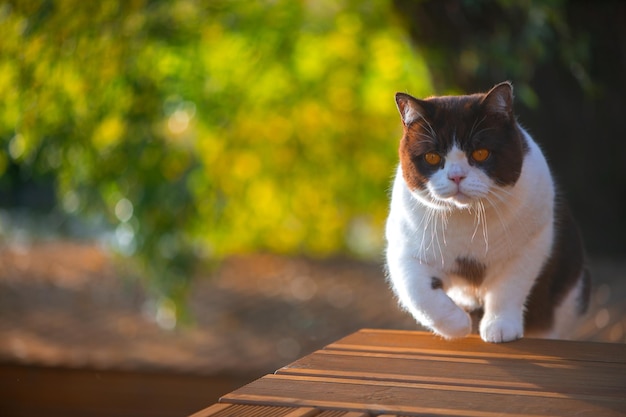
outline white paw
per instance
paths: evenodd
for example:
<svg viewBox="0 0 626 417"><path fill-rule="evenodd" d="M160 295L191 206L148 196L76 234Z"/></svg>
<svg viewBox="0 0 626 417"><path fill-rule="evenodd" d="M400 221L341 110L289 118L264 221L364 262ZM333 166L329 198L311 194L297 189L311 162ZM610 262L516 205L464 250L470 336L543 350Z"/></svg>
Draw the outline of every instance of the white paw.
<svg viewBox="0 0 626 417"><path fill-rule="evenodd" d="M497 317L489 318L485 315L480 324L480 336L485 342L498 343L512 341L523 337L523 322L521 319L517 319L502 317Z"/></svg>
<svg viewBox="0 0 626 417"><path fill-rule="evenodd" d="M438 334L447 339L455 339L464 337L471 333L472 326L471 317L463 310L455 306L455 308L446 315L444 319L437 321L432 327L433 331Z"/></svg>

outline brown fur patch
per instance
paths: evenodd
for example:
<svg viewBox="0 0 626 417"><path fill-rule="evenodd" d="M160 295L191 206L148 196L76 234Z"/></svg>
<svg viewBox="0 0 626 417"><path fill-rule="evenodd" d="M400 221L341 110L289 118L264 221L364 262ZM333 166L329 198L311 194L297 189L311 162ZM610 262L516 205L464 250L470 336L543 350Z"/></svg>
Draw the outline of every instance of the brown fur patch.
<svg viewBox="0 0 626 417"><path fill-rule="evenodd" d="M442 289L443 289L443 283L441 279L436 277L432 277L431 280L431 287L433 290Z"/></svg>
<svg viewBox="0 0 626 417"><path fill-rule="evenodd" d="M590 282L589 275L584 268L584 251L578 229L567 206L557 201L555 209L555 236L551 253L542 270L526 302L525 321L525 330L530 331L542 331L552 328L555 310L560 304L571 289L575 286L579 279L583 279L583 289L579 303L580 307L579 311L585 310L588 303L590 290Z"/></svg>
<svg viewBox="0 0 626 417"><path fill-rule="evenodd" d="M484 279L486 272L486 266L480 262L472 258L461 257L456 259L456 267L453 272L456 275L460 276L464 278L472 285L476 287L480 286Z"/></svg>

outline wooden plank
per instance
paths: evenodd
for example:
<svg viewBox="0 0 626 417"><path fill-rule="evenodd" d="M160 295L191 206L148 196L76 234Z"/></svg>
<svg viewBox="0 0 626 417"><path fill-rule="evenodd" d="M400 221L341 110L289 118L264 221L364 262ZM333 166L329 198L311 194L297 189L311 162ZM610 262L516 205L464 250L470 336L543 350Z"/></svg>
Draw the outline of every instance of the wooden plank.
<svg viewBox="0 0 626 417"><path fill-rule="evenodd" d="M221 413L228 408L237 407L231 404L214 404L214 405L199 411L189 416L190 417L213 417Z"/></svg>
<svg viewBox="0 0 626 417"><path fill-rule="evenodd" d="M526 416L567 416L612 417L623 416L626 411L626 399L613 397L600 397L585 395L570 395L555 393L526 392L517 390L469 387L461 387L389 381L381 381L290 375L268 375L223 397L220 402L247 404L263 404L279 406L312 406L332 409L370 412L375 414L392 413L407 415L438 415L476 417L492 417L505 415L513 417Z"/></svg>
<svg viewBox="0 0 626 417"><path fill-rule="evenodd" d="M320 410L316 408L310 407L301 407L303 408L298 408L293 410L284 417L310 417L319 416L320 414Z"/></svg>
<svg viewBox="0 0 626 417"><path fill-rule="evenodd" d="M454 341L444 341L428 333L365 329L346 337L267 376L224 396L220 401L224 403L251 406L289 407L295 414L308 408L315 417L350 417L376 415L415 416L420 415L472 417L519 416L626 416L626 346L620 345L525 339L507 344L487 344L476 336Z"/></svg>
<svg viewBox="0 0 626 417"><path fill-rule="evenodd" d="M626 344L616 344L537 339L523 339L513 342L498 344L485 343L476 335L472 335L466 338L450 341L446 341L430 333L408 331L363 329L327 346L325 349L396 353L439 355L451 357L460 356L482 358L518 358L522 357L527 360L578 360L594 362L619 363L626 364Z"/></svg>
<svg viewBox="0 0 626 417"><path fill-rule="evenodd" d="M270 406L265 405L232 404L224 403L219 403L193 414L188 417L316 417L321 417L321 410L313 407Z"/></svg>
<svg viewBox="0 0 626 417"><path fill-rule="evenodd" d="M278 370L278 374L322 376L371 380L378 380L428 383L450 385L501 388L532 391L624 397L626 392L626 365L578 361L530 361L522 359L494 359L434 356L325 350L316 352Z"/></svg>
<svg viewBox="0 0 626 417"><path fill-rule="evenodd" d="M219 403L213 405L188 417L370 417L370 413L353 411L337 410L324 410L314 407L288 407L260 405Z"/></svg>

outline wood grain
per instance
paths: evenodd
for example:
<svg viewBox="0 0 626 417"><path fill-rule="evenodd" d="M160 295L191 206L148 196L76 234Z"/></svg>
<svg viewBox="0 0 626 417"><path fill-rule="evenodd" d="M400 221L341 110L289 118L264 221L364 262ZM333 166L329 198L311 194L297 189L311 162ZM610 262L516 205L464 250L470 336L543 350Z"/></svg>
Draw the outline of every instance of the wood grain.
<svg viewBox="0 0 626 417"><path fill-rule="evenodd" d="M363 329L327 346L327 349L398 353L424 353L449 357L458 356L484 358L518 358L546 360L580 360L594 362L619 363L626 364L626 345L621 344L538 339L521 339L513 342L497 344L485 343L475 334L462 339L447 341L428 333L421 332L371 329Z"/></svg>
<svg viewBox="0 0 626 417"><path fill-rule="evenodd" d="M551 393L544 395L537 395L533 393L505 390L481 389L387 381L361 380L338 378L284 375L268 375L222 398L222 402L235 402L249 404L265 404L299 406L312 406L344 410L366 411L374 414L393 413L408 415L424 415L475 416L568 416L611 417L623 416L626 409L625 399L611 397L573 396Z"/></svg>
<svg viewBox="0 0 626 417"><path fill-rule="evenodd" d="M300 407L311 407L328 412L354 412L372 415L493 417L498 416L626 416L626 346L621 345L525 339L507 344L488 344L474 336L456 341L444 341L428 333L366 329L348 336L283 368L223 397L222 403Z"/></svg>
<svg viewBox="0 0 626 417"><path fill-rule="evenodd" d="M235 404L220 403L216 404L188 417L370 417L370 413L338 410L324 410L313 407L288 407L257 405Z"/></svg>
<svg viewBox="0 0 626 417"><path fill-rule="evenodd" d="M576 361L508 359L496 359L435 356L326 350L314 353L278 370L278 374L322 376L371 380L381 380L446 385L462 387L476 387L480 389L501 389L529 391L539 395L546 393L553 393L624 397L626 384L626 364L616 364Z"/></svg>

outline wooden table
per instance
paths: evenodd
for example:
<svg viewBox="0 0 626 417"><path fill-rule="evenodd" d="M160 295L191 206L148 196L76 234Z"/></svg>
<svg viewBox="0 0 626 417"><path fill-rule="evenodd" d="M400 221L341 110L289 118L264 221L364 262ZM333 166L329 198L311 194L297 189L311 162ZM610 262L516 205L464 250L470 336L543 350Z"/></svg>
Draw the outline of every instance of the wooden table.
<svg viewBox="0 0 626 417"><path fill-rule="evenodd" d="M526 339L504 344L488 344L473 336L458 341L445 341L428 333L366 329L359 331L247 385L221 398L218 404L196 413L192 417L261 416L306 417L439 416L493 417L498 416L584 416L597 417L626 416L626 345L597 343Z"/></svg>

